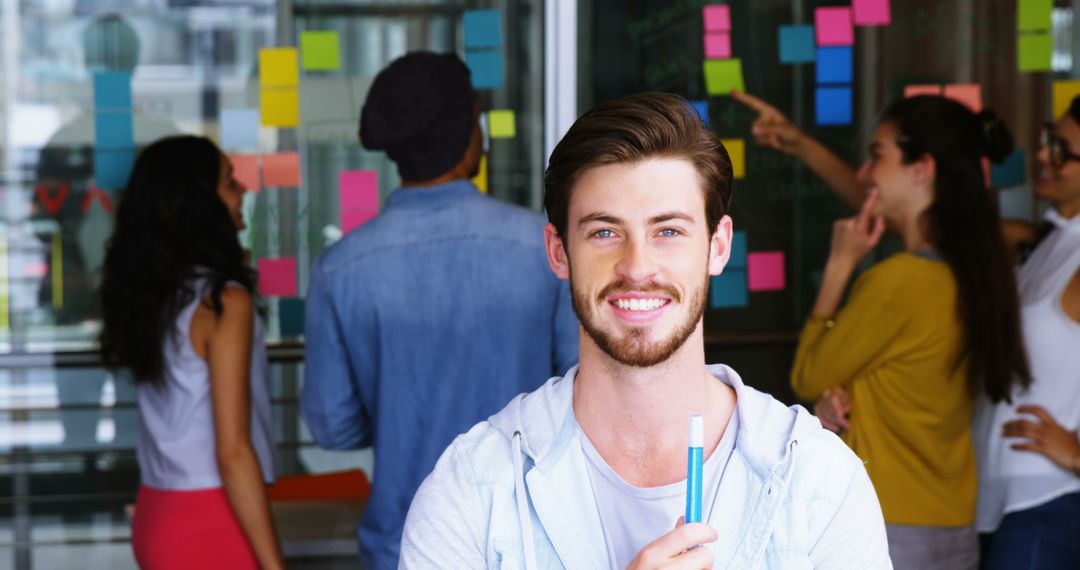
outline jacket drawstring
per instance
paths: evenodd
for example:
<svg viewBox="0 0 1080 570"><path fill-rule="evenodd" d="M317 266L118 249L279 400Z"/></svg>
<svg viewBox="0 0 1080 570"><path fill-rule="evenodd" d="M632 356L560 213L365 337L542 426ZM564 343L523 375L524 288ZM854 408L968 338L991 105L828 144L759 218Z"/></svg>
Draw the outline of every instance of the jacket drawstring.
<svg viewBox="0 0 1080 570"><path fill-rule="evenodd" d="M539 567L536 562L535 545L533 537L531 518L525 487L523 468L524 459L521 449L521 441L522 435L520 431L515 431L512 440L514 463L515 489L519 522L521 529L526 570L535 570Z"/></svg>

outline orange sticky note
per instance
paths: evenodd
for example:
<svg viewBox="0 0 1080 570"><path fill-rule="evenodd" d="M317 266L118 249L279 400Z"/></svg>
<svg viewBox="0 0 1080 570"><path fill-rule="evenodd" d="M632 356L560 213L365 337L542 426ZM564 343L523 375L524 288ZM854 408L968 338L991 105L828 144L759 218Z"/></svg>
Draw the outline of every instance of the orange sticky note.
<svg viewBox="0 0 1080 570"><path fill-rule="evenodd" d="M258 161L258 157L255 155L231 154L229 158L232 164L234 177L250 192L257 192L260 188L260 183Z"/></svg>
<svg viewBox="0 0 1080 570"><path fill-rule="evenodd" d="M977 113L981 111L983 107L981 89L980 84L949 84L944 86L944 97L953 99L966 105L973 111Z"/></svg>
<svg viewBox="0 0 1080 570"><path fill-rule="evenodd" d="M264 155L262 160L263 166L263 179L266 187L298 187L301 183L299 152L292 151Z"/></svg>
<svg viewBox="0 0 1080 570"><path fill-rule="evenodd" d="M261 94L261 117L263 125L274 127L297 127L299 123L299 105L298 90L294 89L262 89Z"/></svg>
<svg viewBox="0 0 1080 570"><path fill-rule="evenodd" d="M907 85L904 90L904 98L922 95L930 95L941 96L943 91L942 85L932 84Z"/></svg>

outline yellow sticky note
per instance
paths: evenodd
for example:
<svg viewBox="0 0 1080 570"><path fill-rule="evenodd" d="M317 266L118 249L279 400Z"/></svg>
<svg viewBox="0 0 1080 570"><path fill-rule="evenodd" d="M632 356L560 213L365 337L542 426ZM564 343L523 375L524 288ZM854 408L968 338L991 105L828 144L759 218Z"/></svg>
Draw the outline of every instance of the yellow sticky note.
<svg viewBox="0 0 1080 570"><path fill-rule="evenodd" d="M745 142L743 139L721 139L722 143L727 150L732 163L734 178L741 179L745 177L745 155L746 157Z"/></svg>
<svg viewBox="0 0 1080 570"><path fill-rule="evenodd" d="M335 70L340 69L340 45L338 31L303 31L300 37L302 61L304 70Z"/></svg>
<svg viewBox="0 0 1080 570"><path fill-rule="evenodd" d="M472 183L479 189L481 193L488 193L488 178L487 155L482 153L476 177L472 178Z"/></svg>
<svg viewBox="0 0 1080 570"><path fill-rule="evenodd" d="M259 65L260 83L262 87L297 87L299 82L298 56L296 48L264 48L259 51Z"/></svg>
<svg viewBox="0 0 1080 570"><path fill-rule="evenodd" d="M1060 80L1053 82L1052 91L1053 95L1052 100L1053 114L1053 118L1056 119L1064 115L1068 110L1072 101L1075 97L1080 96L1080 80Z"/></svg>
<svg viewBox="0 0 1080 570"><path fill-rule="evenodd" d="M512 138L516 136L516 125L515 114L513 110L493 110L488 112L488 125L490 138Z"/></svg>
<svg viewBox="0 0 1080 570"><path fill-rule="evenodd" d="M261 94L261 119L263 125L274 127L297 127L299 123L299 102L297 89L262 89Z"/></svg>

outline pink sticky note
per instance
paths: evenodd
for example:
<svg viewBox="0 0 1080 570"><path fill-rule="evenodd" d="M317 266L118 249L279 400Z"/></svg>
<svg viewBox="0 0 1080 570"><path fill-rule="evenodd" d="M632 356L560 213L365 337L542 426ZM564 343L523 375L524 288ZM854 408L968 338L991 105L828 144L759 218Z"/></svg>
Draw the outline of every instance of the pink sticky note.
<svg viewBox="0 0 1080 570"><path fill-rule="evenodd" d="M904 90L904 98L922 95L933 95L938 96L942 95L942 86L934 84L917 84L915 85L907 85Z"/></svg>
<svg viewBox="0 0 1080 570"><path fill-rule="evenodd" d="M858 26L885 26L891 24L891 15L890 0L853 0L852 5L854 24Z"/></svg>
<svg viewBox="0 0 1080 570"><path fill-rule="evenodd" d="M339 188L340 206L342 211L357 209L378 209L378 193L377 172L373 170L344 170L339 173Z"/></svg>
<svg viewBox="0 0 1080 570"><path fill-rule="evenodd" d="M704 50L706 59L726 59L731 57L731 49L730 34L727 32L714 32L710 33L706 33L704 37Z"/></svg>
<svg viewBox="0 0 1080 570"><path fill-rule="evenodd" d="M730 15L730 10L727 4L719 5L706 5L703 9L704 28L706 32L712 32L721 31L728 32L731 30Z"/></svg>
<svg viewBox="0 0 1080 570"><path fill-rule="evenodd" d="M229 156L233 169L234 178L238 181L250 192L257 192L260 188L258 161L257 155L239 155L235 154Z"/></svg>
<svg viewBox="0 0 1080 570"><path fill-rule="evenodd" d="M379 213L375 210L351 210L341 212L341 217L340 221L342 233L347 233L356 228L368 222Z"/></svg>
<svg viewBox="0 0 1080 570"><path fill-rule="evenodd" d="M301 185L299 152L294 151L269 154L263 156L263 179L266 187L297 187Z"/></svg>
<svg viewBox="0 0 1080 570"><path fill-rule="evenodd" d="M764 291L781 290L785 288L785 270L784 253L780 251L759 252L749 253L747 257L748 269L748 287L750 291Z"/></svg>
<svg viewBox="0 0 1080 570"><path fill-rule="evenodd" d="M849 46L854 44L854 37L852 15L851 9L847 7L828 7L815 9L815 28L818 46Z"/></svg>
<svg viewBox="0 0 1080 570"><path fill-rule="evenodd" d="M296 297L298 292L297 279L297 270L295 258L266 258L258 260L259 286L260 292L264 296Z"/></svg>
<svg viewBox="0 0 1080 570"><path fill-rule="evenodd" d="M983 109L981 87L979 84L949 84L944 86L944 97L953 99L964 104L969 107L972 111L978 113Z"/></svg>

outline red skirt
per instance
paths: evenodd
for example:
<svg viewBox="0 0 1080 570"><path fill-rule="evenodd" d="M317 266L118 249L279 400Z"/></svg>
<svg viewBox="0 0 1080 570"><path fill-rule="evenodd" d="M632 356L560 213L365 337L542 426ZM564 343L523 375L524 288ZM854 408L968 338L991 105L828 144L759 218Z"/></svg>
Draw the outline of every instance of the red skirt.
<svg viewBox="0 0 1080 570"><path fill-rule="evenodd" d="M143 570L204 569L259 569L256 557L229 504L226 494L222 488L187 491L160 490L141 485L138 492L132 531L132 544L137 563Z"/></svg>

